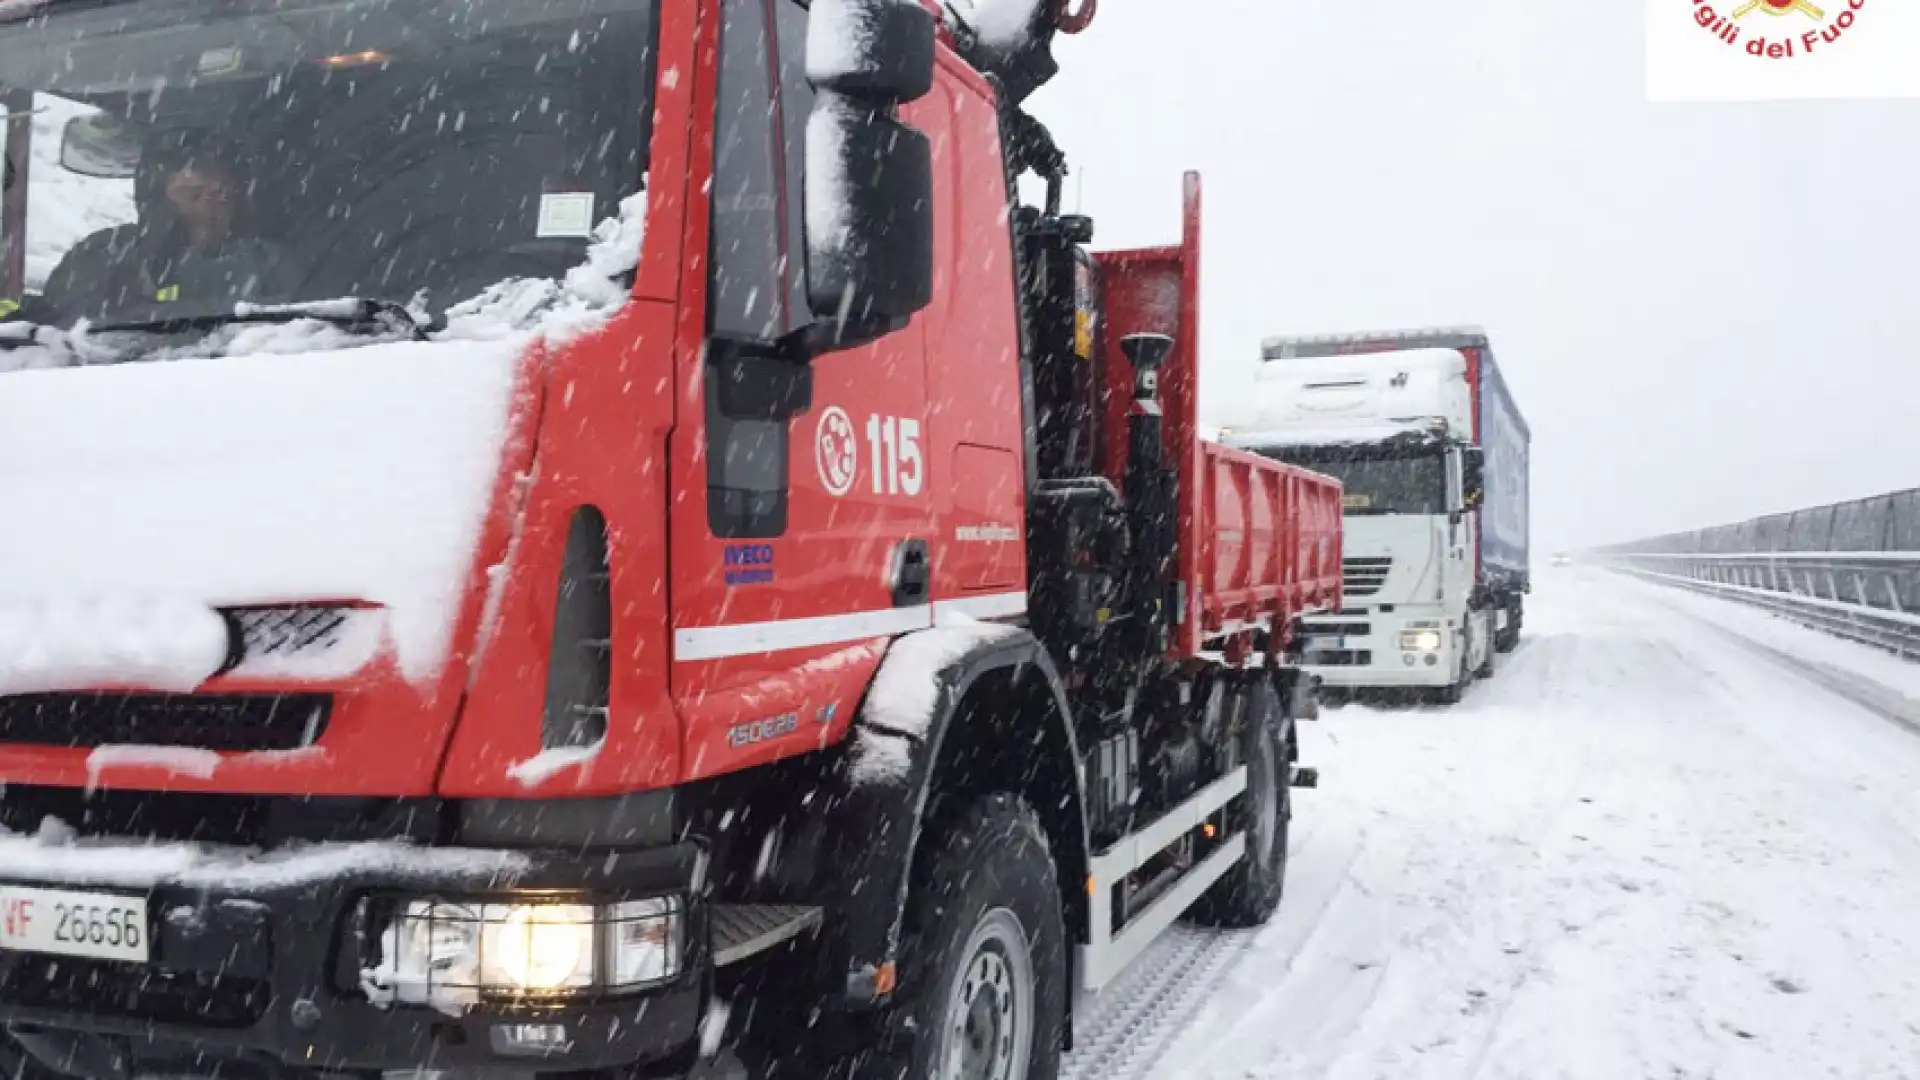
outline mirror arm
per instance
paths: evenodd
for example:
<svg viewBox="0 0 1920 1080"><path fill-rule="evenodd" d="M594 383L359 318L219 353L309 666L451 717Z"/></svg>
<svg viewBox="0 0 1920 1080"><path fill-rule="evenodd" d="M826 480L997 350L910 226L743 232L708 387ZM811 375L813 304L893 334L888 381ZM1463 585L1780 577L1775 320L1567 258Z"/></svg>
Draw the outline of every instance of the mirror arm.
<svg viewBox="0 0 1920 1080"><path fill-rule="evenodd" d="M824 316L789 335L780 342L781 351L799 360L809 361L821 356L861 347L907 327L910 319L849 316L843 320Z"/></svg>

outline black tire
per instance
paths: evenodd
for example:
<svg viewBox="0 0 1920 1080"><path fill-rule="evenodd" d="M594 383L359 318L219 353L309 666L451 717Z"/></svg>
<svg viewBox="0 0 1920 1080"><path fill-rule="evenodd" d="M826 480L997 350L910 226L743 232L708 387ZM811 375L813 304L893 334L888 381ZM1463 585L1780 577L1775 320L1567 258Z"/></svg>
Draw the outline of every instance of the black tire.
<svg viewBox="0 0 1920 1080"><path fill-rule="evenodd" d="M1021 984L1026 983L1027 1058L1022 1069L1018 1048L983 1074L994 1080L1057 1080L1067 1015L1067 953L1061 894L1049 845L1036 813L1016 796L996 794L955 806L938 804L920 846L928 854L910 898L899 955L899 993L882 1020L874 1052L857 1072L863 1080L915 1080L935 1076L953 1038L965 1039L961 1054L993 1054L987 1042L1015 1044L1022 1025ZM1025 936L1024 972L1017 940Z"/></svg>
<svg viewBox="0 0 1920 1080"><path fill-rule="evenodd" d="M1248 765L1248 786L1245 795L1228 808L1228 834L1244 833L1247 837L1247 855L1201 897L1187 918L1198 925L1223 928L1249 928L1263 925L1278 908L1284 894L1292 790L1289 718L1285 714L1278 694L1270 683L1261 679L1247 686L1240 696L1245 708L1237 726L1235 756L1227 765Z"/></svg>
<svg viewBox="0 0 1920 1080"><path fill-rule="evenodd" d="M1507 608L1508 628L1497 633L1495 637L1495 647L1498 652L1509 653L1515 650L1520 642L1523 623L1524 609L1518 602Z"/></svg>
<svg viewBox="0 0 1920 1080"><path fill-rule="evenodd" d="M1497 643L1498 635L1494 634L1494 640L1488 641L1485 658L1482 665L1475 673L1475 679L1492 679L1496 673L1497 659L1499 652Z"/></svg>
<svg viewBox="0 0 1920 1080"><path fill-rule="evenodd" d="M1457 705L1463 700L1468 686L1472 679L1472 673L1468 668L1463 644L1459 668L1454 682L1432 691L1432 701L1437 705L1450 707Z"/></svg>

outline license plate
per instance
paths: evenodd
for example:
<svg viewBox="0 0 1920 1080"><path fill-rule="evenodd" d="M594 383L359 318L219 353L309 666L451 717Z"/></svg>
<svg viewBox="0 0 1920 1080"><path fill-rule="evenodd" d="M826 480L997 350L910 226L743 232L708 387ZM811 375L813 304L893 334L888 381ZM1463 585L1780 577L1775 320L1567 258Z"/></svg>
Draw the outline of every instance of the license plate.
<svg viewBox="0 0 1920 1080"><path fill-rule="evenodd" d="M145 963L150 955L147 901L140 897L0 885L0 950Z"/></svg>

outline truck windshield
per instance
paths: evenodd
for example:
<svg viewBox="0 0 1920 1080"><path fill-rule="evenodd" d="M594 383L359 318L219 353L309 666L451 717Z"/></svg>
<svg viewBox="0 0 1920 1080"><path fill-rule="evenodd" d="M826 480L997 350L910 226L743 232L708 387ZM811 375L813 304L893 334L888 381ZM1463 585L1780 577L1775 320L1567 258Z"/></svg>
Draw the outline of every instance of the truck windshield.
<svg viewBox="0 0 1920 1080"><path fill-rule="evenodd" d="M1322 452L1310 455L1311 460L1297 460L1292 462L1340 480L1344 487L1344 504L1347 515L1386 515L1395 514L1428 515L1445 513L1448 509L1445 457L1434 455L1411 457L1377 458L1326 454ZM1291 456L1281 451L1270 455L1291 460Z"/></svg>
<svg viewBox="0 0 1920 1080"><path fill-rule="evenodd" d="M595 226L643 188L652 113L655 0L132 0L107 4L51 0L0 6L0 134L12 141L31 131L26 185L9 176L7 230L25 227L25 266L4 267L4 297L42 323L179 326L259 304L305 304L357 296L437 313L511 279L559 279L584 261Z"/></svg>

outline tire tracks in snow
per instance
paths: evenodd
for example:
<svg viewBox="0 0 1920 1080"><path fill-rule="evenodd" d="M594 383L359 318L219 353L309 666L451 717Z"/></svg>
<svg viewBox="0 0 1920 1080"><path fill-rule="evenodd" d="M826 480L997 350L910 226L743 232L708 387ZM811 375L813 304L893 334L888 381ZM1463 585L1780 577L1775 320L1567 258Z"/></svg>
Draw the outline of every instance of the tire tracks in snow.
<svg viewBox="0 0 1920 1080"><path fill-rule="evenodd" d="M1063 1062L1061 1080L1146 1080L1177 1045L1191 1036L1221 989L1229 985L1243 962L1254 956L1269 958L1280 948L1292 957L1318 932L1325 910L1345 883L1347 870L1357 852L1353 829L1342 819L1332 821L1301 815L1294 822L1315 822L1290 850L1288 892L1275 919L1260 930L1217 931L1178 926L1145 952L1113 986L1102 992L1076 1024L1076 1047ZM1305 814L1319 815L1323 810L1316 802ZM1328 862L1337 863L1338 870L1328 873Z"/></svg>

